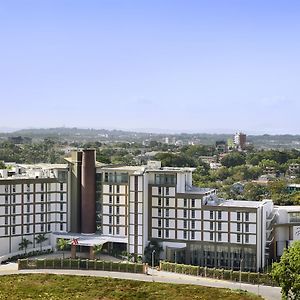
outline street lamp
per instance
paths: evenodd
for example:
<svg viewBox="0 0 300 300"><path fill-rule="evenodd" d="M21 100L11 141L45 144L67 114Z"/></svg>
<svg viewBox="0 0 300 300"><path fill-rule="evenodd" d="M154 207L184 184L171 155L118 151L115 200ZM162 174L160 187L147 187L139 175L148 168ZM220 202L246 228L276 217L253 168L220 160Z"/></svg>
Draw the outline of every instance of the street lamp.
<svg viewBox="0 0 300 300"><path fill-rule="evenodd" d="M154 268L154 257L156 250L155 252L155 248L152 252L152 268Z"/></svg>

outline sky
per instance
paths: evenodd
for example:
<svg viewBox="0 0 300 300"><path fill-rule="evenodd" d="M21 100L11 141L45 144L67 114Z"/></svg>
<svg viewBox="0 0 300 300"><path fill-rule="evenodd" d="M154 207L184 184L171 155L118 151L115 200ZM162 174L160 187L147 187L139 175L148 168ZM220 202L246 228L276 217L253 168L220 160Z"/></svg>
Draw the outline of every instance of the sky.
<svg viewBox="0 0 300 300"><path fill-rule="evenodd" d="M241 130L250 134L300 134L300 1L256 0L60 0L0 0L0 128L35 128L64 126L69 127L119 129L149 131L227 133Z"/></svg>

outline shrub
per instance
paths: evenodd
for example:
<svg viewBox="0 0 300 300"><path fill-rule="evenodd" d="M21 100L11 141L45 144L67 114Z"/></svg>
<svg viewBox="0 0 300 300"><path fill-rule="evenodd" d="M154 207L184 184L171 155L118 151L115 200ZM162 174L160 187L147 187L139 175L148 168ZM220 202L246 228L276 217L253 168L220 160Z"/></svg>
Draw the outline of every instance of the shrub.
<svg viewBox="0 0 300 300"><path fill-rule="evenodd" d="M37 269L44 269L44 265L45 261L44 259L39 259L36 261L36 265Z"/></svg>
<svg viewBox="0 0 300 300"><path fill-rule="evenodd" d="M128 263L127 262L125 263L120 263L120 271L123 272L128 272Z"/></svg>
<svg viewBox="0 0 300 300"><path fill-rule="evenodd" d="M19 259L18 262L19 269L27 269L28 267L28 259Z"/></svg>
<svg viewBox="0 0 300 300"><path fill-rule="evenodd" d="M103 262L104 264L104 270L107 271L111 271L112 269L112 265L111 267L112 262L108 261L110 262L105 261Z"/></svg>
<svg viewBox="0 0 300 300"><path fill-rule="evenodd" d="M142 264L136 264L136 273L143 273L144 267L144 265Z"/></svg>
<svg viewBox="0 0 300 300"><path fill-rule="evenodd" d="M96 263L96 270L104 270L104 262L99 260L97 260Z"/></svg>

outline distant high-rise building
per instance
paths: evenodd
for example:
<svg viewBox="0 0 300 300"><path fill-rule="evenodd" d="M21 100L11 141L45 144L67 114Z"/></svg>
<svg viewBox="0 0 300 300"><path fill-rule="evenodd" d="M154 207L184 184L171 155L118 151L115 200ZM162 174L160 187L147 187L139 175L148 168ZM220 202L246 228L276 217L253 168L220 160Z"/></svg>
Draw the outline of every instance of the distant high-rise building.
<svg viewBox="0 0 300 300"><path fill-rule="evenodd" d="M246 145L246 134L241 132L237 132L234 137L234 143L237 149L244 150Z"/></svg>

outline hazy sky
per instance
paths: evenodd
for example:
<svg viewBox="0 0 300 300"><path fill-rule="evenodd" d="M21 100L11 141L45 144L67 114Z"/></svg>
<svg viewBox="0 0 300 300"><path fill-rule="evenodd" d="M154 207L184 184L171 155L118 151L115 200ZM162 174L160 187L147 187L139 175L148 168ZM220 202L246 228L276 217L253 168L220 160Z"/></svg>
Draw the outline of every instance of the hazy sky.
<svg viewBox="0 0 300 300"><path fill-rule="evenodd" d="M242 130L248 133L289 133L300 134L300 1L210 0L136 0L0 0L0 98L1 108L0 127L43 127L66 126L132 129L161 129L203 132L227 132L231 130Z"/></svg>

